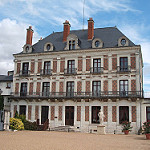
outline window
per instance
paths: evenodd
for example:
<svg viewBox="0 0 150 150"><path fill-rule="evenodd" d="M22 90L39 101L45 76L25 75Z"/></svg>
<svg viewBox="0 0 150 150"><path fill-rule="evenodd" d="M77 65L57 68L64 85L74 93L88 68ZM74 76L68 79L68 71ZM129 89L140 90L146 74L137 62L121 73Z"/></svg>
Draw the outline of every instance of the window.
<svg viewBox="0 0 150 150"><path fill-rule="evenodd" d="M120 91L120 96L127 96L128 94L128 80L121 80L120 83L120 90L119 93Z"/></svg>
<svg viewBox="0 0 150 150"><path fill-rule="evenodd" d="M146 114L147 122L150 122L150 107L146 107Z"/></svg>
<svg viewBox="0 0 150 150"><path fill-rule="evenodd" d="M99 97L101 93L101 82L99 81L93 81L92 88L92 95L97 97L98 96Z"/></svg>
<svg viewBox="0 0 150 150"><path fill-rule="evenodd" d="M43 91L42 95L45 96L49 96L50 90L50 83L48 82L43 82Z"/></svg>
<svg viewBox="0 0 150 150"><path fill-rule="evenodd" d="M67 71L68 74L74 74L75 72L75 60L68 60L68 64Z"/></svg>
<svg viewBox="0 0 150 150"><path fill-rule="evenodd" d="M100 73L102 71L101 68L101 59L93 59L93 73Z"/></svg>
<svg viewBox="0 0 150 150"><path fill-rule="evenodd" d="M50 61L46 61L45 63L44 61L44 67L43 74L46 75L50 75L51 73L51 68L50 70L51 66L51 62Z"/></svg>
<svg viewBox="0 0 150 150"><path fill-rule="evenodd" d="M68 98L69 97L73 97L74 95L74 81L71 81L67 82L67 91L66 89L67 93Z"/></svg>
<svg viewBox="0 0 150 150"><path fill-rule="evenodd" d="M100 106L92 106L92 123L99 123L100 122L99 119L98 114L101 108Z"/></svg>
<svg viewBox="0 0 150 150"><path fill-rule="evenodd" d="M21 88L20 95L22 96L26 96L27 94L27 83L21 83Z"/></svg>
<svg viewBox="0 0 150 150"><path fill-rule="evenodd" d="M125 46L126 42L126 40L124 39L121 40L121 45L124 46Z"/></svg>
<svg viewBox="0 0 150 150"><path fill-rule="evenodd" d="M128 58L126 57L120 57L120 71L128 71Z"/></svg>
<svg viewBox="0 0 150 150"><path fill-rule="evenodd" d="M95 47L99 47L100 45L100 41L98 39L95 43Z"/></svg>
<svg viewBox="0 0 150 150"><path fill-rule="evenodd" d="M70 40L69 43L69 50L74 50L75 48L75 40Z"/></svg>
<svg viewBox="0 0 150 150"><path fill-rule="evenodd" d="M27 62L28 63L23 63L22 72L23 75L28 75L28 73L29 63Z"/></svg>
<svg viewBox="0 0 150 150"><path fill-rule="evenodd" d="M8 82L6 88L11 88L11 82Z"/></svg>
<svg viewBox="0 0 150 150"><path fill-rule="evenodd" d="M120 106L119 109L119 122L120 124L125 121L129 121L129 107L127 106Z"/></svg>
<svg viewBox="0 0 150 150"><path fill-rule="evenodd" d="M46 47L48 51L50 50L51 46L50 44L47 44L47 47Z"/></svg>
<svg viewBox="0 0 150 150"><path fill-rule="evenodd" d="M19 114L22 115L26 115L26 106L24 105L20 105L20 110Z"/></svg>

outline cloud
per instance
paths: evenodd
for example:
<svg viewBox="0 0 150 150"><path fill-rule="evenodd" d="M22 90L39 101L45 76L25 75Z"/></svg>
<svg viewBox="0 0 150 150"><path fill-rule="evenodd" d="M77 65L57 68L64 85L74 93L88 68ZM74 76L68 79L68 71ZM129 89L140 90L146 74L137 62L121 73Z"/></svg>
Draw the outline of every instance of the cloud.
<svg viewBox="0 0 150 150"><path fill-rule="evenodd" d="M17 21L8 19L3 19L0 23L0 29L1 33L0 40L0 74L7 74L8 69L9 70L13 70L14 63L13 62L13 55L14 53L18 53L22 51L22 48L25 43L26 37L26 28L30 25L22 23L18 23ZM33 43L39 39L39 37L37 33L35 31L35 36L33 40Z"/></svg>
<svg viewBox="0 0 150 150"><path fill-rule="evenodd" d="M73 23L73 29L82 28L81 21L82 21L83 9L83 2L84 0L75 0L77 1L71 0L56 0L58 1L52 0L48 1L40 0L28 0L30 1L24 0L9 0L11 1L5 0L7 1L0 0L1 8L0 8L2 12L5 16L10 17L18 21L23 21L26 23L39 24L39 20L42 24L42 22L54 24L58 26L59 25L63 23L61 22L67 19L69 20L72 25ZM88 18L95 15L99 12L128 12L137 12L139 11L135 9L130 6L132 1L128 0L85 0L85 13L85 17ZM4 6L7 4L7 7Z"/></svg>

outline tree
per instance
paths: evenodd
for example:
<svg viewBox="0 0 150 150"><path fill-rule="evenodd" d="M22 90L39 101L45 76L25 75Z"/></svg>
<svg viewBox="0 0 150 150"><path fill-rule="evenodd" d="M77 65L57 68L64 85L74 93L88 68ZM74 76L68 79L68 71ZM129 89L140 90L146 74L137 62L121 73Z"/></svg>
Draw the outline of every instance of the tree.
<svg viewBox="0 0 150 150"><path fill-rule="evenodd" d="M4 104L4 100L2 96L0 94L0 110L3 110Z"/></svg>

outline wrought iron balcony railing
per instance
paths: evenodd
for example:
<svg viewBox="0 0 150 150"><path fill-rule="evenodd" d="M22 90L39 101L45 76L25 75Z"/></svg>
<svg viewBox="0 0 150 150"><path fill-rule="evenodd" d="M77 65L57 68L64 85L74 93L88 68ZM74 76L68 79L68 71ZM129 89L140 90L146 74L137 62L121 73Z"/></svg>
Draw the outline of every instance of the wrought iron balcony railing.
<svg viewBox="0 0 150 150"><path fill-rule="evenodd" d="M130 72L131 71L131 67L129 66L123 67L125 66L121 67L123 66L117 66L117 72L119 73L123 73Z"/></svg>
<svg viewBox="0 0 150 150"><path fill-rule="evenodd" d="M40 75L52 75L52 69L42 69Z"/></svg>
<svg viewBox="0 0 150 150"><path fill-rule="evenodd" d="M90 72L94 74L99 74L103 73L103 67L91 67Z"/></svg>
<svg viewBox="0 0 150 150"><path fill-rule="evenodd" d="M27 92L14 93L10 94L14 97L28 97L30 98L35 97L40 98L44 97L49 98L114 98L112 97L121 98L139 98L137 97L142 98L143 96L143 92L141 91L103 91L99 92L31 92L27 93Z"/></svg>
<svg viewBox="0 0 150 150"><path fill-rule="evenodd" d="M68 75L77 74L77 68L66 68L68 69L64 69L64 74Z"/></svg>
<svg viewBox="0 0 150 150"><path fill-rule="evenodd" d="M22 76L29 76L31 72L29 71L31 70L20 70L20 71L19 75Z"/></svg>

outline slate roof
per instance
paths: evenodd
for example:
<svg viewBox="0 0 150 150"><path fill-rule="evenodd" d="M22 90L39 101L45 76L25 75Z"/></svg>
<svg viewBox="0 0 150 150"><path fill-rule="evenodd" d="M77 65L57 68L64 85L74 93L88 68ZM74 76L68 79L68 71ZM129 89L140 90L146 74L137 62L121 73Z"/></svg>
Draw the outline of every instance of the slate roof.
<svg viewBox="0 0 150 150"><path fill-rule="evenodd" d="M94 38L98 38L102 40L104 44L103 48L107 48L116 47L118 46L118 39L123 36L125 36L122 32L115 27L108 27L104 28L98 28L94 29ZM63 42L63 32L56 32L51 34L42 40L33 45L33 49L32 53L37 53L44 52L44 46L47 42L51 42L53 44L54 48L53 52L58 51L63 51L66 45L66 42ZM70 34L75 34L78 38L80 41L80 49L90 49L92 45L92 41L89 41L87 40L88 36L88 29L84 30L74 30L70 31ZM135 46L135 44L131 41L129 39L129 46Z"/></svg>
<svg viewBox="0 0 150 150"><path fill-rule="evenodd" d="M11 81L13 81L13 75L8 76L6 75L0 75L0 82Z"/></svg>

